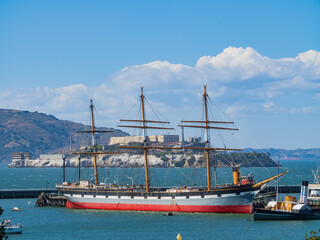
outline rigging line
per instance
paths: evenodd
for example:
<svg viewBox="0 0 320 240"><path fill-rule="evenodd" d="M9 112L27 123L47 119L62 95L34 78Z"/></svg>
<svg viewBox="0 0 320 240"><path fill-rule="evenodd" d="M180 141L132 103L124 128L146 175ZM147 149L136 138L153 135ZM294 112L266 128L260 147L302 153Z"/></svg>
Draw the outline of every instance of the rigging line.
<svg viewBox="0 0 320 240"><path fill-rule="evenodd" d="M190 175L189 173L190 177L188 178L193 179L194 179L194 171L195 167L194 166L190 166L189 169L189 171ZM188 184L191 185L192 185L192 182L189 181Z"/></svg>
<svg viewBox="0 0 320 240"><path fill-rule="evenodd" d="M253 154L254 157L261 165L269 174L271 177L271 173L270 172L263 164L252 152L249 153ZM241 136L237 136L240 141L242 141L242 145L243 144L248 148L249 148L247 144L242 140L243 139L239 137ZM265 154L268 154L264 152L262 152ZM274 162L273 159L272 161Z"/></svg>
<svg viewBox="0 0 320 240"><path fill-rule="evenodd" d="M275 185L277 182L277 180L275 179L273 180L269 183L267 184L270 185ZM283 175L279 177L278 176L278 180L280 180L286 175ZM287 184L286 183L286 185L287 185Z"/></svg>
<svg viewBox="0 0 320 240"><path fill-rule="evenodd" d="M254 169L244 154L243 153L244 158L250 167L250 169L251 167L254 172L255 173L256 173ZM228 153L228 154L230 157L233 163L236 165L236 163L232 157L231 153Z"/></svg>
<svg viewBox="0 0 320 240"><path fill-rule="evenodd" d="M169 120L165 118L162 114L152 107L151 103L148 101L149 100L145 98L147 104L159 122L161 120L157 114L157 111L159 115L168 122L169 122ZM163 124L159 124L162 125L164 128L165 126L165 124L161 123ZM167 130L166 131L169 136L169 134L170 132Z"/></svg>
<svg viewBox="0 0 320 240"><path fill-rule="evenodd" d="M229 152L228 155L230 155L230 157L233 163L236 165L235 161L233 160ZM220 155L224 157L222 154L222 153L217 152L218 155ZM212 147L213 147L211 143L210 145ZM232 164L228 161L230 165ZM227 155L226 153L225 155Z"/></svg>
<svg viewBox="0 0 320 240"><path fill-rule="evenodd" d="M244 158L250 167L248 168L252 168L251 169L254 173L254 175L259 177L260 180L260 178L258 174L257 176L255 169L251 164L247 158L243 152L243 154Z"/></svg>
<svg viewBox="0 0 320 240"><path fill-rule="evenodd" d="M254 172L255 176L258 176L259 179L261 179L259 175L256 174L255 168L253 168L253 167L250 163L246 156L243 154L244 158L249 165L253 172ZM255 158L254 154L253 155ZM262 166L263 168L263 165Z"/></svg>
<svg viewBox="0 0 320 240"><path fill-rule="evenodd" d="M194 178L195 168L196 167L192 167L192 171L190 177L190 179L193 179ZM190 181L190 186L192 184Z"/></svg>
<svg viewBox="0 0 320 240"><path fill-rule="evenodd" d="M175 167L174 168L180 172L184 177L187 177L179 168ZM188 179L194 184L194 183L189 177Z"/></svg>
<svg viewBox="0 0 320 240"><path fill-rule="evenodd" d="M214 104L223 114L224 112L224 115L228 118L229 118L230 121L232 121L232 120L219 106L212 101L210 97L208 97L210 102ZM261 162L261 161L254 156L254 153L253 155L256 159L257 160L258 160L261 165L262 166L263 166L268 173L271 174L267 169ZM236 124L235 123L235 127L236 127L238 128ZM243 143L245 142L243 141L242 141ZM245 145L248 147L246 144ZM266 154L265 151L264 153Z"/></svg>
<svg viewBox="0 0 320 240"><path fill-rule="evenodd" d="M198 109L199 104L200 106L199 102L203 100L203 98L201 98L199 99L198 100L194 105L190 111L184 116L180 122L186 119L186 117L188 117L191 113L192 112L193 112L196 107Z"/></svg>
<svg viewBox="0 0 320 240"><path fill-rule="evenodd" d="M221 157L223 158L227 161L228 161L228 162L230 165L231 168L233 163L234 165L235 167L236 165L236 163L233 159L231 155L231 153L229 153L225 152L225 154L219 153L217 154L219 155L223 156ZM230 156L231 161L232 163L230 163L225 156L226 155Z"/></svg>
<svg viewBox="0 0 320 240"><path fill-rule="evenodd" d="M217 153L217 155L219 155L226 161L230 164L230 167L232 167L232 163L222 154L221 153ZM236 165L234 161L232 159L233 162L235 166ZM233 159L232 158L229 153L230 158Z"/></svg>
<svg viewBox="0 0 320 240"><path fill-rule="evenodd" d="M202 100L202 105L201 120L204 121L205 119L205 107L204 100L202 97L203 102ZM200 134L201 134L201 138L204 139L205 131L205 129L201 129ZM210 133L208 136L209 141L210 141L210 137L209 139ZM210 131L209 129L208 131Z"/></svg>
<svg viewBox="0 0 320 240"><path fill-rule="evenodd" d="M166 179L166 177L168 173L168 169L169 169L167 166L164 177L163 178L165 181ZM167 185L167 182L165 182L165 185Z"/></svg>
<svg viewBox="0 0 320 240"><path fill-rule="evenodd" d="M85 123L84 130L86 130L90 129L91 123L91 114L90 111L86 112L86 117L87 115Z"/></svg>
<svg viewBox="0 0 320 240"><path fill-rule="evenodd" d="M148 105L154 114L157 118L159 120L160 120L159 115L158 117L157 112L160 116L161 117L167 121L168 123L169 121L165 116L161 114L162 113L157 110L158 109L153 108L151 104L147 98L145 98L146 101Z"/></svg>
<svg viewBox="0 0 320 240"><path fill-rule="evenodd" d="M222 110L224 109L221 109L214 101L213 102L209 96L208 97L209 101L219 109L232 123L232 119L227 115L225 111Z"/></svg>
<svg viewBox="0 0 320 240"><path fill-rule="evenodd" d="M100 110L96 110L95 107L94 107L96 118L99 123L100 121L100 123L102 127L105 126L112 126L110 127L104 127L110 129L112 128L115 129L117 128L114 126L114 120L112 124L112 121L107 117L105 117L102 113L104 112Z"/></svg>
<svg viewBox="0 0 320 240"><path fill-rule="evenodd" d="M202 175L202 169L204 168L199 168L199 170L197 172L197 182L198 186L201 186L202 184L202 179L201 181Z"/></svg>
<svg viewBox="0 0 320 240"><path fill-rule="evenodd" d="M137 101L131 106L127 112L122 115L120 119L124 119L127 114L136 106L139 101L140 103L140 99L137 99L139 100L135 100ZM118 122L119 124L119 121Z"/></svg>
<svg viewBox="0 0 320 240"><path fill-rule="evenodd" d="M251 138L251 141L259 148L263 150L261 151L266 154L267 154L263 149L264 148L259 147L259 145L255 142L253 138L252 138L243 131L242 131L250 140ZM217 105L213 102L213 104L217 106L229 119L230 120L232 121L232 119ZM267 172L271 175L271 174L267 169L261 162L259 159L257 159L261 165L262 166L264 167ZM248 149L249 147L241 138L243 144L244 143L247 147ZM236 128L240 128L235 124L234 125ZM256 158L255 155L254 157Z"/></svg>
<svg viewBox="0 0 320 240"><path fill-rule="evenodd" d="M188 174L185 169L187 168L183 168L184 172L185 172L184 175L183 180L182 178L181 184L182 186L187 184L184 183L187 183L189 178Z"/></svg>
<svg viewBox="0 0 320 240"><path fill-rule="evenodd" d="M124 186L125 179L126 175L127 167L128 162L125 162L123 167L122 170L123 168L122 172L122 176L121 185Z"/></svg>
<svg viewBox="0 0 320 240"><path fill-rule="evenodd" d="M224 146L226 146L225 142L221 134L221 130L218 129L218 134L220 138L220 139L222 142ZM213 119L214 122L216 120L214 116L213 111L210 107L209 105L209 112L210 112Z"/></svg>
<svg viewBox="0 0 320 240"><path fill-rule="evenodd" d="M154 179L155 185L153 186L159 186L160 184L156 169L155 167L150 168L152 169L154 178L155 180Z"/></svg>

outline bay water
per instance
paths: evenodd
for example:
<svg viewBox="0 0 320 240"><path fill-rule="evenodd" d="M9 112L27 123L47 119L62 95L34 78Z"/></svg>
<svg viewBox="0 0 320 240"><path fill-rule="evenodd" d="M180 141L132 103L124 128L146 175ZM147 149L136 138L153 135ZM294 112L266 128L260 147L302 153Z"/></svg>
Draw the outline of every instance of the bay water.
<svg viewBox="0 0 320 240"><path fill-rule="evenodd" d="M36 199L0 199L0 206L5 210L1 218L8 219L15 223L22 223L24 227L22 235L10 235L8 239L175 239L179 232L183 240L188 239L305 239L304 234L309 234L311 230L317 231L320 227L320 220L306 221L252 221L252 214L174 213L173 217L165 216L160 212L141 212L119 211L91 210L46 207L42 208L34 207ZM56 168L8 168L6 164L0 164L0 189L36 189L54 188L56 183L62 182L62 169ZM151 184L159 186L204 185L206 177L205 169L201 168L193 169L182 168L174 169L155 168L150 171L152 179ZM289 173L280 179L280 185L299 185L304 179L312 183L314 178L311 171L318 169L320 160L300 160L280 161L284 168L288 169ZM120 184L142 184L144 177L143 169L99 168L99 176L100 182ZM244 174L253 174L257 181L261 180L277 173L277 168L255 168L243 169ZM232 174L230 169L226 168L217 169L220 184L232 181ZM74 182L78 180L78 169L66 168L66 177L68 181ZM93 179L93 169L81 169L81 179ZM13 206L22 210L16 213L12 211Z"/></svg>

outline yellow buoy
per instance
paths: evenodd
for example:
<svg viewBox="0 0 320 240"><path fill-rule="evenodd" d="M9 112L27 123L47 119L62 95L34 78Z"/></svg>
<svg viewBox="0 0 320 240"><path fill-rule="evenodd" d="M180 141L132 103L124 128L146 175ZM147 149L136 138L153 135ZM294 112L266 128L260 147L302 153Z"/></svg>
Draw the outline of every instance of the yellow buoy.
<svg viewBox="0 0 320 240"><path fill-rule="evenodd" d="M177 240L181 240L182 238L180 234L181 233L178 233L177 238Z"/></svg>

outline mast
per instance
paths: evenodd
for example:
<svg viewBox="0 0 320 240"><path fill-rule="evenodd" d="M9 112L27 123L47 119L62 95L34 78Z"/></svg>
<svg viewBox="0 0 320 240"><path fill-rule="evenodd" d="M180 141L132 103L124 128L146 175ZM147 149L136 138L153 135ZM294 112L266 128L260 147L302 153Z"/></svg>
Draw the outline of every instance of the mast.
<svg viewBox="0 0 320 240"><path fill-rule="evenodd" d="M279 187L279 178L277 178L276 194L276 209L278 209L278 201ZM278 176L279 174L279 167L280 163L280 159L278 156Z"/></svg>
<svg viewBox="0 0 320 240"><path fill-rule="evenodd" d="M91 121L91 126L92 124L91 130L87 131L77 131L77 133L91 133L92 141L92 152L83 152L77 153L79 152L72 153L74 154L84 154L93 155L94 159L94 168L95 184L99 184L97 166L97 160L96 155L101 154L120 154L120 152L96 152L96 148L95 135L96 132L103 133L109 133L114 131L96 130L95 131L94 118L93 108L94 109L93 101L91 98L90 103ZM80 166L80 155L79 156L79 168ZM79 175L80 175L80 169L79 171ZM80 181L80 177L79 176L79 181Z"/></svg>
<svg viewBox="0 0 320 240"><path fill-rule="evenodd" d="M79 183L80 185L81 178L81 174L80 161L81 159L79 154L78 161L78 177Z"/></svg>
<svg viewBox="0 0 320 240"><path fill-rule="evenodd" d="M159 149L161 148L157 147L148 146L147 141L146 129L158 129L173 130L173 128L147 126L146 123L171 124L170 123L170 122L147 120L146 121L144 102L145 98L143 94L143 87L141 87L141 93L140 97L142 114L142 120L136 120L120 119L121 122L133 122L142 123L142 126L122 125L118 125L118 127L138 128L143 129L143 146L120 146L116 148L138 149L143 149L144 151L144 158L145 178L146 192L150 192L150 186L148 170L148 165L147 150L151 148L154 149Z"/></svg>
<svg viewBox="0 0 320 240"><path fill-rule="evenodd" d="M215 124L234 124L234 122L218 121L209 121L208 118L208 108L207 103L208 95L206 89L206 85L204 85L204 92L203 96L204 104L204 111L205 117L204 121L181 121L182 124L177 126L181 127L200 128L205 129L205 147L183 147L184 149L205 150L206 154L206 159L207 181L207 187L208 191L210 191L212 186L211 182L210 161L210 151L225 151L229 150L234 151L242 151L242 149L238 149L216 148L210 147L209 134L209 129L226 130L230 130L235 131L239 129L235 128L224 127L212 126L208 125L212 123ZM214 163L214 172L215 186L216 188L217 180L216 167ZM184 125L185 123L189 123L194 124L196 123L200 124L204 124L204 126L202 125Z"/></svg>
<svg viewBox="0 0 320 240"><path fill-rule="evenodd" d="M143 91L143 87L141 87L141 94L140 99L141 99L142 117L143 135L144 140L143 145L144 143L144 147L147 147L146 129L145 126L145 117L144 100ZM146 192L148 192L150 191L149 187L149 183L148 166L147 149L148 148L144 148L144 158L145 176L146 188Z"/></svg>
<svg viewBox="0 0 320 240"><path fill-rule="evenodd" d="M205 147L208 148L210 147L209 137L208 130L208 120L207 103L207 96L208 96L206 92L206 85L204 85L204 92L203 96L204 100L205 116L205 139L206 137ZM210 165L209 151L207 148L206 153L206 159L207 177L207 183L208 191L212 190L211 189L211 182Z"/></svg>
<svg viewBox="0 0 320 240"><path fill-rule="evenodd" d="M93 105L92 100L91 98L90 103L91 116L92 130L92 141L93 153L97 152L96 151L95 135L94 117L93 110L94 106ZM98 180L97 161L96 158L96 154L93 154L94 158L94 172L95 180L95 184L98 184L99 183Z"/></svg>

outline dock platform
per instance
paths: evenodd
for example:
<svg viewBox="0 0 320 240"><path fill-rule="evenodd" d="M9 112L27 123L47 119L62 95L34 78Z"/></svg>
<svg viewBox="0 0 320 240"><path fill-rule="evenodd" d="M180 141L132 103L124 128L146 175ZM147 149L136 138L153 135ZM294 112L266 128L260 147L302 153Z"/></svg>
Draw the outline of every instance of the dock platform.
<svg viewBox="0 0 320 240"><path fill-rule="evenodd" d="M4 199L23 198L39 198L37 197L43 193L49 194L52 193L58 193L57 189L53 188L55 189L0 189L0 199Z"/></svg>

